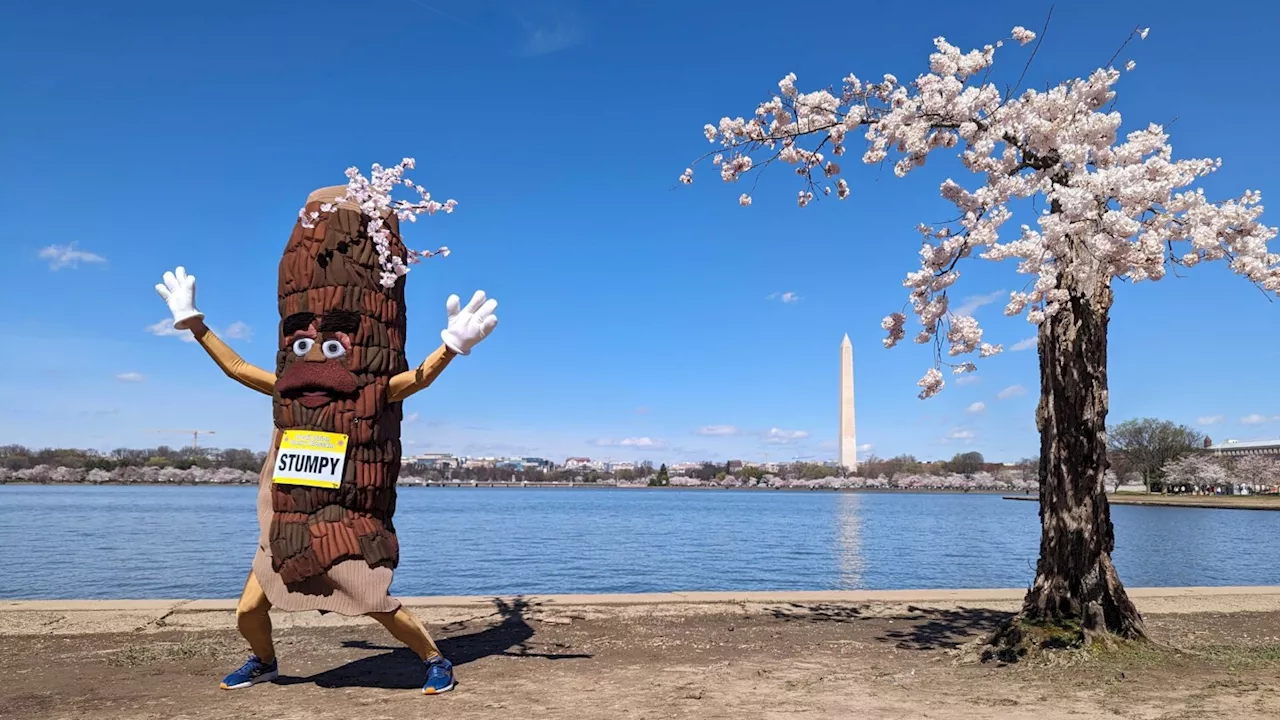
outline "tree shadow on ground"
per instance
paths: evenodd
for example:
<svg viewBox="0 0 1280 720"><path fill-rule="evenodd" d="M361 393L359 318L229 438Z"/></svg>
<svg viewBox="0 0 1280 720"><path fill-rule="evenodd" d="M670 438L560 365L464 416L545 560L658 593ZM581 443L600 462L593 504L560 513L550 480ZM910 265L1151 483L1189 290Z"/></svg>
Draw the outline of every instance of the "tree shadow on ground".
<svg viewBox="0 0 1280 720"><path fill-rule="evenodd" d="M769 608L769 613L774 619L786 622L812 622L816 623L825 622L848 623L857 621L864 618L859 607L849 605L829 604L822 603L818 604L789 603L783 606Z"/></svg>
<svg viewBox="0 0 1280 720"><path fill-rule="evenodd" d="M456 667L492 656L522 657L555 660L592 658L590 654L542 653L530 650L529 643L535 633L524 616L532 605L522 597L511 601L493 598L495 609L501 620L498 624L477 632L444 638L437 641L440 650ZM337 668L329 669L308 677L280 677L277 684L287 685L311 683L324 688L357 687L387 689L419 689L425 678L425 670L419 657L407 648L380 645L361 640L344 642L342 647L386 652L353 661ZM481 617L447 624L441 629L445 633L461 631L471 622L485 619Z"/></svg>
<svg viewBox="0 0 1280 720"><path fill-rule="evenodd" d="M960 608L953 610L909 607L908 611L914 615L898 617L894 620L907 623L906 627L885 632L880 641L893 642L897 648L912 650L934 650L953 649L978 637L992 632L1014 614L1006 612L1000 612L978 608Z"/></svg>
<svg viewBox="0 0 1280 720"><path fill-rule="evenodd" d="M774 619L786 622L841 623L849 624L860 623L874 624L893 620L899 627L882 633L876 639L882 642L893 642L898 649L918 650L932 650L953 649L981 635L992 632L1010 617L1011 613L964 607L952 610L908 606L906 614L886 615L867 614L862 608L853 605L791 603L770 608L768 612Z"/></svg>

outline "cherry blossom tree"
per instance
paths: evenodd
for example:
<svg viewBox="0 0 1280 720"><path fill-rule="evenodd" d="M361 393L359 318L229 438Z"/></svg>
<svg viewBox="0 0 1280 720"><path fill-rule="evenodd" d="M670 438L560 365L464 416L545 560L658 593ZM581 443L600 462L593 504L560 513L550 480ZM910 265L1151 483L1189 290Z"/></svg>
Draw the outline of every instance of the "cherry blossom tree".
<svg viewBox="0 0 1280 720"><path fill-rule="evenodd" d="M1191 454L1166 462L1162 468L1165 482L1169 485L1177 486L1184 485L1201 488L1231 484L1235 479L1221 463L1203 454Z"/></svg>
<svg viewBox="0 0 1280 720"><path fill-rule="evenodd" d="M939 191L957 210L952 222L919 226L921 268L907 274L908 303L882 321L888 348L905 338L908 311L920 323L916 342L934 347L934 362L919 383L923 399L944 388L943 366L964 374L977 366L962 356L989 357L1002 349L987 343L976 319L949 311L949 291L959 279L962 260L1014 260L1028 284L1010 295L1005 314L1023 316L1036 327L1042 391L1036 417L1041 436L1039 475L1042 538L1036 576L1019 615L991 639L1005 658L1069 633L1081 643L1115 636L1143 638L1143 623L1112 566L1114 535L1106 497L1107 331L1113 280L1158 281L1172 269L1218 259L1268 293L1280 291L1280 256L1267 249L1277 230L1260 223L1260 193L1247 191L1237 198L1213 202L1193 183L1221 167L1218 159L1175 159L1165 129L1153 123L1120 136L1121 115L1112 108L1121 74L1112 63L1043 91L1019 89L1040 44L1036 33L1016 26L1011 39L1023 46L1036 41L1013 87L1004 93L990 78L1000 42L967 52L937 37L927 72L906 83L890 73L873 82L849 74L837 89L800 91L794 73L781 79L778 93L758 106L751 117L726 118L705 127L706 139L721 146L706 155L725 182L736 182L771 165L792 166L801 180L796 202L803 208L821 196L849 197L851 190L839 165L857 134L865 138L864 164L891 163L896 176L905 176L939 151L955 153L972 179L946 179ZM1008 231L1014 204L1040 208L1034 220ZM1116 56L1135 38L1146 39L1147 29L1133 31ZM695 178L692 166L679 179L688 185ZM739 204L750 207L753 198L744 192Z"/></svg>

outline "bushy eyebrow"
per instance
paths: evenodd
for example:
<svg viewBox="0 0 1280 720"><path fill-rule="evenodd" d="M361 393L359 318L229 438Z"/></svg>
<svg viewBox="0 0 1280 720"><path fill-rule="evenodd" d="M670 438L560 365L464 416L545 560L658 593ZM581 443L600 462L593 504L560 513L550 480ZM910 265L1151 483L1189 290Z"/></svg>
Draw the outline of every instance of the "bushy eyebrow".
<svg viewBox="0 0 1280 720"><path fill-rule="evenodd" d="M316 317L314 313L306 312L300 312L286 317L282 322L282 335L287 336L300 331L305 330L310 326Z"/></svg>
<svg viewBox="0 0 1280 720"><path fill-rule="evenodd" d="M319 328L320 332L344 332L350 334L356 333L359 329L362 318L358 312L343 310L330 310L323 315Z"/></svg>

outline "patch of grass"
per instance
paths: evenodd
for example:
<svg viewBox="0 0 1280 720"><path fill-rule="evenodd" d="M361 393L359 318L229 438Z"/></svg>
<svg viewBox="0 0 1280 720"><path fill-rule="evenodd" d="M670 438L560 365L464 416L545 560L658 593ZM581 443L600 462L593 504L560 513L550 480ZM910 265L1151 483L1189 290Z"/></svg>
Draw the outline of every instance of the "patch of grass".
<svg viewBox="0 0 1280 720"><path fill-rule="evenodd" d="M1188 648L1170 647L1147 641L1120 641L1109 645L1097 644L1087 649L1086 653L1090 661L1105 667L1115 667L1119 669L1130 669L1164 667L1180 665L1205 665L1228 671L1274 667L1280 664L1280 644L1250 646L1230 645L1201 646Z"/></svg>
<svg viewBox="0 0 1280 720"><path fill-rule="evenodd" d="M1182 660L1184 656L1180 656L1176 651L1145 640L1116 640L1109 643L1098 642L1084 648L1081 654L1084 661L1097 667L1101 670L1113 673L1123 673L1129 671L1166 667Z"/></svg>
<svg viewBox="0 0 1280 720"><path fill-rule="evenodd" d="M138 643L112 654L107 661L109 665L120 667L136 667L151 666L176 661L201 658L211 658L217 656L223 649L223 643L214 639L188 635L177 643Z"/></svg>
<svg viewBox="0 0 1280 720"><path fill-rule="evenodd" d="M1280 664L1280 645L1274 644L1251 646L1210 646L1193 649L1194 654L1203 656L1216 664L1224 665L1229 668L1270 666Z"/></svg>

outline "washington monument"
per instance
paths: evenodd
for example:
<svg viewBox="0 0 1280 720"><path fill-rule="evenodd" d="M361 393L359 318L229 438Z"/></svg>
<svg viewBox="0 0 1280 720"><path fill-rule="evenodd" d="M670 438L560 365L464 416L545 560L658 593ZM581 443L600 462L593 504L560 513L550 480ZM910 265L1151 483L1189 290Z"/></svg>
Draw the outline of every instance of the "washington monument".
<svg viewBox="0 0 1280 720"><path fill-rule="evenodd" d="M857 453L853 363L853 349L849 337L846 333L840 346L841 362L840 401L840 427L838 455L839 464L849 472L855 472L857 468Z"/></svg>

